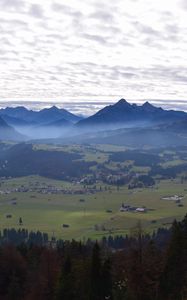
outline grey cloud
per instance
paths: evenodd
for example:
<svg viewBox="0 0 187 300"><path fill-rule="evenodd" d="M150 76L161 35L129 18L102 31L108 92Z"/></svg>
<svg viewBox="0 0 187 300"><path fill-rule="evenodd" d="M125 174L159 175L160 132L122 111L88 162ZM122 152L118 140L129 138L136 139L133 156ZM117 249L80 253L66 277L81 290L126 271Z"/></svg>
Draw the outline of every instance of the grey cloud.
<svg viewBox="0 0 187 300"><path fill-rule="evenodd" d="M25 5L24 1L20 0L0 0L0 6L5 8L12 9L12 8L14 9L19 8L25 6Z"/></svg>
<svg viewBox="0 0 187 300"><path fill-rule="evenodd" d="M43 9L40 5L36 4L32 4L30 8L29 13L30 14L35 17L38 18L42 18L43 16Z"/></svg>
<svg viewBox="0 0 187 300"><path fill-rule="evenodd" d="M99 64L97 64L86 62L80 64L76 63L72 64L72 70L76 68L76 74L80 76L84 76L82 77L87 79L83 79L80 81L84 83L85 84L91 84L100 85L103 80L104 77L105 81L110 80L116 81L120 78L129 80L134 79L138 77L138 70L134 70L132 71L136 71L136 73L131 71L133 70L132 69L124 68L121 66L110 66ZM66 72L71 74L71 70L66 69ZM88 73L90 78L88 81Z"/></svg>
<svg viewBox="0 0 187 300"><path fill-rule="evenodd" d="M105 13L114 14L112 15L119 13L119 6L120 0L116 1L111 1L105 0L99 1L101 0L96 0L92 1L92 3L93 7L96 13L96 11L100 12L98 11Z"/></svg>
<svg viewBox="0 0 187 300"><path fill-rule="evenodd" d="M102 46L111 47L115 47L117 42L116 41L115 36L111 35L103 36L98 34L94 34L83 32L85 33L81 33L80 36L81 37L85 39L85 43L87 41L91 41L96 42ZM98 50L99 49L95 49L95 54Z"/></svg>
<svg viewBox="0 0 187 300"><path fill-rule="evenodd" d="M81 36L86 39L89 40L95 41L102 44L106 44L107 43L107 39L106 38L99 35L93 34L83 33Z"/></svg>
<svg viewBox="0 0 187 300"><path fill-rule="evenodd" d="M129 79L137 77L137 74L125 72L119 72L120 76L125 77L123 78L128 78Z"/></svg>
<svg viewBox="0 0 187 300"><path fill-rule="evenodd" d="M0 50L0 54L2 55L6 55L11 54L18 55L18 52L14 50L9 50L9 51L1 49Z"/></svg>
<svg viewBox="0 0 187 300"><path fill-rule="evenodd" d="M5 25L7 27L8 25L14 28L15 26L18 27L18 26L21 27L26 27L28 24L24 21L16 19L10 19L12 20L1 18L0 23L1 25Z"/></svg>
<svg viewBox="0 0 187 300"><path fill-rule="evenodd" d="M112 23L114 22L114 18L112 14L113 13L106 12L102 10L96 10L95 12L89 15L89 18L97 19L103 22L107 22Z"/></svg>
<svg viewBox="0 0 187 300"><path fill-rule="evenodd" d="M53 3L52 5L52 9L56 12L59 13L57 12L62 12L69 15L76 17L81 17L84 15L81 13L82 12L75 9L72 8L72 7L62 4L57 3Z"/></svg>
<svg viewBox="0 0 187 300"><path fill-rule="evenodd" d="M164 45L161 41L159 42L153 39L153 38L148 37L146 38L142 40L141 39L141 43L147 46L160 49L164 50L165 48L165 43Z"/></svg>
<svg viewBox="0 0 187 300"><path fill-rule="evenodd" d="M180 2L181 8L186 9L187 9L187 4L186 0L179 0Z"/></svg>
<svg viewBox="0 0 187 300"><path fill-rule="evenodd" d="M51 41L56 41L65 42L63 41L68 40L68 36L63 33L61 34L53 33L49 33L51 34L47 34L47 39L48 37L49 41L53 40Z"/></svg>
<svg viewBox="0 0 187 300"><path fill-rule="evenodd" d="M10 40L6 37L2 37L1 39L0 37L0 42L1 46L4 45L6 45L11 46L12 44ZM2 49L1 48L1 50L2 50Z"/></svg>
<svg viewBox="0 0 187 300"><path fill-rule="evenodd" d="M178 26L178 24L174 23L176 24L167 24L165 27L166 31L170 32L171 33L176 33L177 34L180 30Z"/></svg>
<svg viewBox="0 0 187 300"><path fill-rule="evenodd" d="M96 26L99 31L102 32L106 34L106 33L109 34L117 36L115 35L121 35L122 33L121 29L119 27L115 26L111 25L113 24L100 23L98 24L96 25L98 26Z"/></svg>
<svg viewBox="0 0 187 300"><path fill-rule="evenodd" d="M161 32L160 32L157 30L156 30L150 26L144 24L137 21L134 22L134 20L132 23L138 31L144 34L152 35L157 37L161 37L162 36Z"/></svg>

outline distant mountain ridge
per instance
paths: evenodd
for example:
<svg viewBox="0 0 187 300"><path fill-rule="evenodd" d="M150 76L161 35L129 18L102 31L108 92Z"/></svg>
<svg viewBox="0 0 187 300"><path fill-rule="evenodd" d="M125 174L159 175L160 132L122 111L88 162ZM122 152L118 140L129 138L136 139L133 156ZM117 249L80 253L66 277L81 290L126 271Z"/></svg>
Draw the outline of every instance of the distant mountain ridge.
<svg viewBox="0 0 187 300"><path fill-rule="evenodd" d="M76 125L80 127L91 126L107 125L114 124L112 125L118 124L120 125L131 122L153 122L154 124L158 123L162 123L175 122L175 121L187 119L187 114L181 111L165 110L160 107L156 107L151 104L147 102L140 106L135 104L128 103L125 99L122 99L113 105L106 106L95 114L85 119L81 120Z"/></svg>
<svg viewBox="0 0 187 300"><path fill-rule="evenodd" d="M144 133L146 132L146 136L150 135L150 139L157 139L158 141L162 133L162 140L166 141L168 131L171 137L173 133L177 134L178 142L184 143L184 137L181 137L180 133L184 132L186 137L187 127L187 113L182 111L166 110L160 107L156 107L147 101L143 105L131 104L124 99L122 99L115 103L116 104L106 106L91 116L83 119L64 109L61 109L55 106L49 108L45 108L38 111L29 110L23 106L15 107L8 107L4 109L0 109L0 139L5 139L7 134L7 139L11 139L23 138L24 140L27 135L27 140L32 139L36 140L39 139L73 139L76 143L76 140L86 140L92 142L100 140L100 134L102 131L102 140L108 143L113 140L113 142L121 139L120 143L128 136L129 143L134 145L137 140L132 141L134 138L132 134L135 136L142 135L142 142ZM118 132L117 129L130 129L129 131ZM141 132L136 130L141 128ZM170 138L171 144L172 142L172 138ZM133 132L131 129L135 129Z"/></svg>
<svg viewBox="0 0 187 300"><path fill-rule="evenodd" d="M8 107L0 110L0 116L3 121L10 127L16 131L21 133L19 137L24 136L24 140L27 136L27 140L35 138L44 138L49 137L54 138L63 134L69 130L72 126L75 123L82 119L82 118L73 114L65 109L61 109L55 106L49 108L45 108L38 111L29 110L23 106L16 107ZM4 130L4 135L0 135L0 139L9 139L10 135L7 130ZM7 136L5 133L7 131Z"/></svg>
<svg viewBox="0 0 187 300"><path fill-rule="evenodd" d="M45 108L39 111L36 111L30 110L22 106L18 106L20 107L8 107L4 109L0 109L0 115L5 117L4 118L10 117L9 118L15 118L15 126L20 122L26 122L28 126L29 125L50 123L63 119L69 122L74 123L75 123L82 119L82 118L76 115L75 115L68 111L64 109L57 108L56 106L53 106L49 108ZM12 120L12 125L13 123L13 119Z"/></svg>

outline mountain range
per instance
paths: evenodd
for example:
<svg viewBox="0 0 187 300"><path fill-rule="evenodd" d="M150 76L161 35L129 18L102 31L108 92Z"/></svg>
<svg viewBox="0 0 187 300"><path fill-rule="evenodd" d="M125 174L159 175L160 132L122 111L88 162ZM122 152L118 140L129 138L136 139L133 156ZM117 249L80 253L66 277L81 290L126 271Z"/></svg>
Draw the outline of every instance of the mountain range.
<svg viewBox="0 0 187 300"><path fill-rule="evenodd" d="M0 139L12 139L16 140L33 139L55 139L59 138L67 141L69 140L89 142L96 142L101 140L107 143L111 142L111 137L113 143L119 141L123 144L124 139L128 140L130 144L136 143L134 136L137 135L142 136L142 141L144 141L144 135L154 137L159 139L161 134L165 133L165 137L161 137L167 141L167 133L178 134L187 132L187 115L184 111L164 110L163 108L154 106L147 101L142 105L130 104L125 99L121 99L117 103L105 107L94 114L86 118L82 118L64 109L60 109L55 106L37 111L29 110L23 106L17 107L8 107L4 109L0 109ZM178 137L178 141L182 139Z"/></svg>
<svg viewBox="0 0 187 300"><path fill-rule="evenodd" d="M148 102L146 102L141 106L135 105L137 104L132 104L128 103L125 99L120 99L116 104L107 106L102 109L92 116L89 117L78 122L77 125L81 127L90 126L98 126L102 127L107 125L116 126L120 127L125 124L133 124L131 125L139 124L137 125L144 124L158 124L172 122L187 119L187 113L180 111L169 110L165 110L160 107L159 108L152 105Z"/></svg>
<svg viewBox="0 0 187 300"><path fill-rule="evenodd" d="M28 109L22 106L18 106L20 107L9 107L2 109L0 109L0 115L5 118L9 117L9 121L13 123L16 125L20 123L22 125L23 122L25 122L25 125L32 124L30 125L37 124L44 124L57 121L60 120L65 120L72 123L75 123L82 119L81 118L81 117L75 115L64 109L60 109L55 106L53 106L49 108L45 108L39 111L28 110Z"/></svg>
<svg viewBox="0 0 187 300"><path fill-rule="evenodd" d="M36 138L56 137L60 135L68 128L72 127L74 123L77 123L82 118L64 109L57 108L55 105L49 108L45 108L39 111L35 111L27 109L23 106L18 107L8 107L0 110L0 116L3 121L9 126L14 127L15 131L16 131L27 137L27 139ZM0 139L5 139L6 136L4 131L0 124ZM7 135L7 139L9 139L9 135Z"/></svg>

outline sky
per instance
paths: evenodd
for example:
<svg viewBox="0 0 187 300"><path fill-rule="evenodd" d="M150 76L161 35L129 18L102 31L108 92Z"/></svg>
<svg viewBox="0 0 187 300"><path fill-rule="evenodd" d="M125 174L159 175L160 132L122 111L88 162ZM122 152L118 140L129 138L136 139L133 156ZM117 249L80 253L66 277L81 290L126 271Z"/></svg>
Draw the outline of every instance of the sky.
<svg viewBox="0 0 187 300"><path fill-rule="evenodd" d="M141 103L147 100L161 107L187 110L187 0L181 0L52 0L0 0L0 106L11 105L26 105L35 108L56 104L78 112L90 113L107 103L112 103L123 97L132 103Z"/></svg>

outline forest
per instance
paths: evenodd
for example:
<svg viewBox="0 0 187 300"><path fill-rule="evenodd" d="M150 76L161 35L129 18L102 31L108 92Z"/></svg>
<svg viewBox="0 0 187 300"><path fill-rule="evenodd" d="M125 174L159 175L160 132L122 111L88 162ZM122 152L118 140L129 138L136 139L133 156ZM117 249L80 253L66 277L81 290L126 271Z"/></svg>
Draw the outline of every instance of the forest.
<svg viewBox="0 0 187 300"><path fill-rule="evenodd" d="M137 224L130 236L113 238L114 237L104 238L100 241L94 241L88 240L85 242L73 241L58 241L52 240L48 241L48 237L44 236L40 233L29 235L27 231L21 230L18 232L9 232L10 240L4 238L7 236L7 231L1 232L0 261L0 299L7 300L71 300L75 299L90 300L102 300L106 299L121 300L183 300L187 298L187 216L181 221L174 221L171 228L167 230L160 229L151 235L144 233L140 224ZM16 236L16 245L10 238ZM18 245L18 239L18 235L23 237Z"/></svg>

